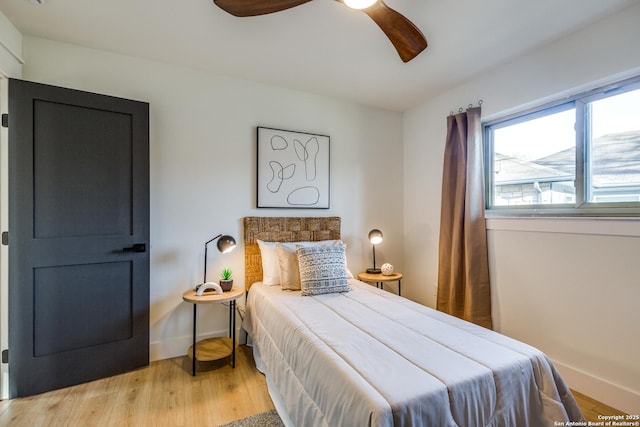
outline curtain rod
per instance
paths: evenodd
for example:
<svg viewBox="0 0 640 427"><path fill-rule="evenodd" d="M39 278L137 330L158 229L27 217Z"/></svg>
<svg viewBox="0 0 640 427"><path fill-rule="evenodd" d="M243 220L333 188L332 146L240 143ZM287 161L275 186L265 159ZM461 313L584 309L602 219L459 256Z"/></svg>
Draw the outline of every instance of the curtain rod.
<svg viewBox="0 0 640 427"><path fill-rule="evenodd" d="M461 113L465 111L466 110L462 107L461 106L458 110L458 113ZM479 108L480 107L482 106L483 100L481 99L477 102ZM452 109L449 114L451 116L455 115L454 111ZM466 109L473 108L473 104L469 104Z"/></svg>

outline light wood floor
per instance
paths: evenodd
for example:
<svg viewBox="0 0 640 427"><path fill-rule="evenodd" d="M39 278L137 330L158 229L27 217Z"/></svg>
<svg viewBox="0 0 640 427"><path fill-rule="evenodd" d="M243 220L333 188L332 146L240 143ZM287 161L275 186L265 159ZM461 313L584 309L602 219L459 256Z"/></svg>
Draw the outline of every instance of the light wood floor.
<svg viewBox="0 0 640 427"><path fill-rule="evenodd" d="M625 413L602 403L574 390L572 390L573 395L581 409L587 421L603 421L597 418L600 415L627 415Z"/></svg>
<svg viewBox="0 0 640 427"><path fill-rule="evenodd" d="M247 346L239 346L238 350L236 368L232 369L228 364L222 361L202 365L196 377L190 375L190 359L182 357L154 362L148 367L132 372L35 396L0 402L0 426L24 427L77 426L154 426L216 426L274 408L268 394L264 377L255 367L251 351ZM597 415L611 415L623 413L574 391L576 399L588 421L597 421Z"/></svg>
<svg viewBox="0 0 640 427"><path fill-rule="evenodd" d="M106 426L122 427L157 426L216 426L255 414L273 409L264 377L255 367L251 350L245 346L238 346L236 368L232 369L226 360L199 364L205 371L199 371L194 378L191 374L191 361L186 356L153 362L148 367L120 375L30 397L0 402L0 426L23 427L67 426L71 427Z"/></svg>

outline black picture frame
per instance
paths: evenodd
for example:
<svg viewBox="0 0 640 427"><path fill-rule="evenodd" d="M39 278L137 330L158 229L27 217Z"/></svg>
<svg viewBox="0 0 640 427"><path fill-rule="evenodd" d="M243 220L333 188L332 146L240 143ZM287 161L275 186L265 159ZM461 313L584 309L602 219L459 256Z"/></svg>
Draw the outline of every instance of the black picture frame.
<svg viewBox="0 0 640 427"><path fill-rule="evenodd" d="M264 127L257 127L257 208L327 209L330 205L330 136L317 134Z"/></svg>

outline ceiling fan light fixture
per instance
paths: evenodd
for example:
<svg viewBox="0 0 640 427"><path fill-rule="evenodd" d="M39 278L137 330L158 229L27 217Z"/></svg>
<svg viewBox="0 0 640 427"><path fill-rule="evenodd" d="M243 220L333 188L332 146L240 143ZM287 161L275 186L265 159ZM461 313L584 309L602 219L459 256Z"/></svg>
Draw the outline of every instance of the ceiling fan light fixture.
<svg viewBox="0 0 640 427"><path fill-rule="evenodd" d="M344 0L344 3L349 7L353 9L365 9L370 7L378 1L376 0Z"/></svg>
<svg viewBox="0 0 640 427"><path fill-rule="evenodd" d="M360 10L371 18L385 34L396 50L402 61L406 63L414 58L427 47L426 39L420 30L407 18L385 4L384 0L334 0L352 9ZM213 0L214 4L231 15L239 17L249 17L269 14L293 8L312 1L313 0ZM26 0L30 1L44 1L42 0Z"/></svg>

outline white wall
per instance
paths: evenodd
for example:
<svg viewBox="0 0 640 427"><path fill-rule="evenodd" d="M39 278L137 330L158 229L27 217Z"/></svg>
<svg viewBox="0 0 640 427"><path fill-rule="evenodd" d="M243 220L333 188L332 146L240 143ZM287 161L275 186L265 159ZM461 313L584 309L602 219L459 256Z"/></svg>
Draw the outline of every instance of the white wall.
<svg viewBox="0 0 640 427"><path fill-rule="evenodd" d="M231 234L242 243L242 217L250 215L265 216L342 216L343 238L347 242L349 267L356 273L370 264L370 247L365 242L368 231L375 227L382 229L388 237L379 249L380 261L394 262L402 269L402 206L402 116L398 113L363 107L333 99L268 86L193 70L35 38L24 37L24 79L150 102L151 207L151 359L184 355L191 340L192 306L181 301L182 293L202 280L204 242L220 232ZM327 210L255 209L256 125L323 134L331 136L331 208ZM241 246L229 254L210 253L208 273L214 275L227 266L233 269L235 281L244 284L244 258ZM224 334L227 327L227 308L219 305L198 310L202 317L198 324L203 335ZM381 204L375 196L382 191L389 197Z"/></svg>
<svg viewBox="0 0 640 427"><path fill-rule="evenodd" d="M526 221L514 230L495 220L493 229L488 232L494 325L496 330L536 346L548 354L556 363L572 387L617 408L633 413L640 411L640 342L637 338L640 325L640 275L638 221L615 223L616 235L607 235L606 227L601 227L603 235L582 234L578 226L574 233L569 226L557 231L540 231L540 222ZM405 203L405 274L423 279L406 287L406 295L418 301L434 307L437 282L437 258L443 154L448 112L482 100L483 120L493 118L607 81L640 73L640 51L636 42L640 37L640 4L631 7L584 30L537 50L450 90L405 113L404 121Z"/></svg>

